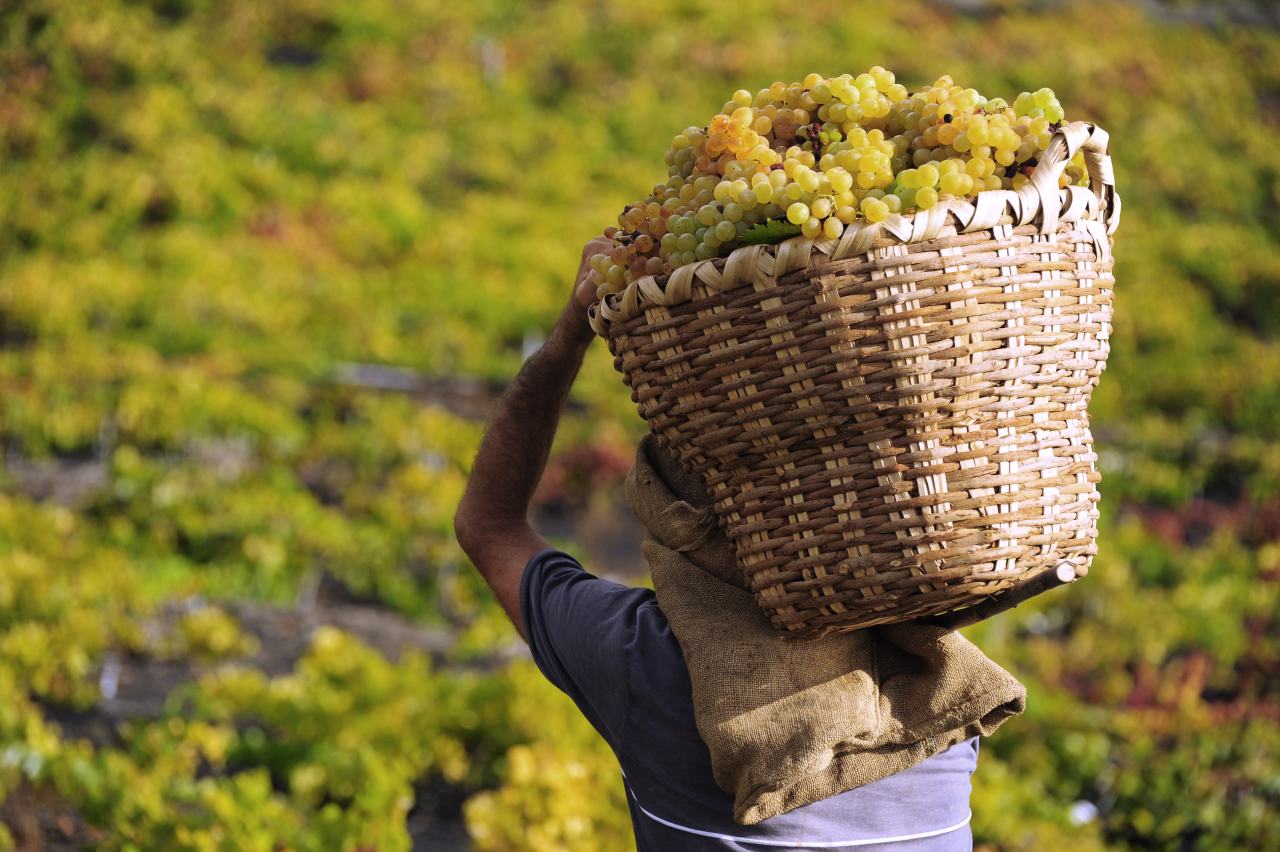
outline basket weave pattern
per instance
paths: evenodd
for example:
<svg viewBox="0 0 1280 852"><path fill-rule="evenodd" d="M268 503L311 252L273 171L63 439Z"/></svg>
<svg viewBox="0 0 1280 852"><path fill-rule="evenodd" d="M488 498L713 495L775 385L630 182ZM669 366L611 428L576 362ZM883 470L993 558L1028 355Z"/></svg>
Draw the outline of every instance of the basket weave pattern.
<svg viewBox="0 0 1280 852"><path fill-rule="evenodd" d="M748 246L723 259L681 267L663 283L646 277L591 309L593 326L606 340L642 414L662 444L705 481L748 584L777 629L795 637L852 630L955 610L1000 593L1065 562L1084 575L1096 550L1097 474L1086 406L1108 358L1113 283L1110 235L1119 220L1104 132L1081 122L1061 129L1029 184L1018 192L982 192L974 204L953 198L922 214L851 226L838 241L796 238L776 246ZM1058 189L1057 174L1077 148L1084 146L1093 188Z"/></svg>

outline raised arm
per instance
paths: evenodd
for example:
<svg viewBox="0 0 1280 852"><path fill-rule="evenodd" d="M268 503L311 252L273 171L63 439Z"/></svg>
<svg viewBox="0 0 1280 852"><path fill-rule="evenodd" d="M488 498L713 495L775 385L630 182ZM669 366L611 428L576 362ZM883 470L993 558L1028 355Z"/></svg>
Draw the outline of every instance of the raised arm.
<svg viewBox="0 0 1280 852"><path fill-rule="evenodd" d="M519 595L521 572L532 556L549 545L534 531L528 519L530 500L543 473L563 406L594 334L587 323L586 309L594 298L589 262L592 253L610 251L611 243L601 237L585 246L572 295L545 344L527 360L513 383L502 396L486 430L472 468L470 479L453 521L457 541L493 591L522 636L526 635L520 618Z"/></svg>

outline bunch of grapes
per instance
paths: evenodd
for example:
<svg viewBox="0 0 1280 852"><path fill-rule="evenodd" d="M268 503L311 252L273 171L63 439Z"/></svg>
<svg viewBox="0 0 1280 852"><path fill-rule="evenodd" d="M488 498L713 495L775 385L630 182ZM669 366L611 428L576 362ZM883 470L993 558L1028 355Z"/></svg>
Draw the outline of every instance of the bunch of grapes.
<svg viewBox="0 0 1280 852"><path fill-rule="evenodd" d="M813 72L796 84L777 82L755 93L739 89L706 127L690 127L674 137L665 157L669 177L643 201L629 205L604 235L615 243L611 253L594 255L591 262L598 296L620 291L630 282L646 275L661 276L689 263L722 256L760 235L838 238L853 221L878 222L893 214L927 210L947 197L970 198L985 190L1016 189L1024 184L1064 118L1064 109L1051 89L1020 93L1012 104L955 84L950 75L912 93L885 69L877 65L865 73L827 78ZM1065 168L1060 185L1087 185L1087 173L1080 153Z"/></svg>

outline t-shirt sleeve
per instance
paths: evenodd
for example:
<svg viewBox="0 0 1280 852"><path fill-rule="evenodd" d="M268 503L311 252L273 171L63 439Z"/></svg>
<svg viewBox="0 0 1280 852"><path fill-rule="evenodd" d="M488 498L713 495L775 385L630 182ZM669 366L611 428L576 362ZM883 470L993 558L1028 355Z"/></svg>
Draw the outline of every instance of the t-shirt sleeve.
<svg viewBox="0 0 1280 852"><path fill-rule="evenodd" d="M639 611L654 601L652 590L630 587L591 575L574 558L560 550L546 549L533 556L521 578L520 597L521 615L532 657L541 671L552 683L571 697L595 728L611 743L619 742L625 722L629 703L628 652L635 644Z"/></svg>

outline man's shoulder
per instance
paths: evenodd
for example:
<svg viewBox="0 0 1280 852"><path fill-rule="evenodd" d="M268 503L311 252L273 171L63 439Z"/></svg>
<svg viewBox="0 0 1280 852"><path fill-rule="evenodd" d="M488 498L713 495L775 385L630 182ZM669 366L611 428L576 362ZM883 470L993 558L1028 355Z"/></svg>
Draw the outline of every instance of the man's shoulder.
<svg viewBox="0 0 1280 852"><path fill-rule="evenodd" d="M615 641L621 646L648 645L656 642L666 649L679 651L665 614L651 588L632 585L592 574L574 556L555 548L548 548L533 557L526 568L521 583L521 601L532 610L539 610L548 629L570 634L585 633L600 641Z"/></svg>
<svg viewBox="0 0 1280 852"><path fill-rule="evenodd" d="M629 585L612 578L599 576L588 571L577 558L559 548L547 547L531 557L521 577L521 593L533 596L568 595L605 601L612 607L649 608L661 613L652 589L644 586Z"/></svg>
<svg viewBox="0 0 1280 852"><path fill-rule="evenodd" d="M627 725L634 699L646 705L653 700L689 702L690 689L687 671L679 647L651 589L630 586L590 574L573 556L552 547L531 558L521 582L521 606L532 658L549 680L576 701L596 728L614 740Z"/></svg>

